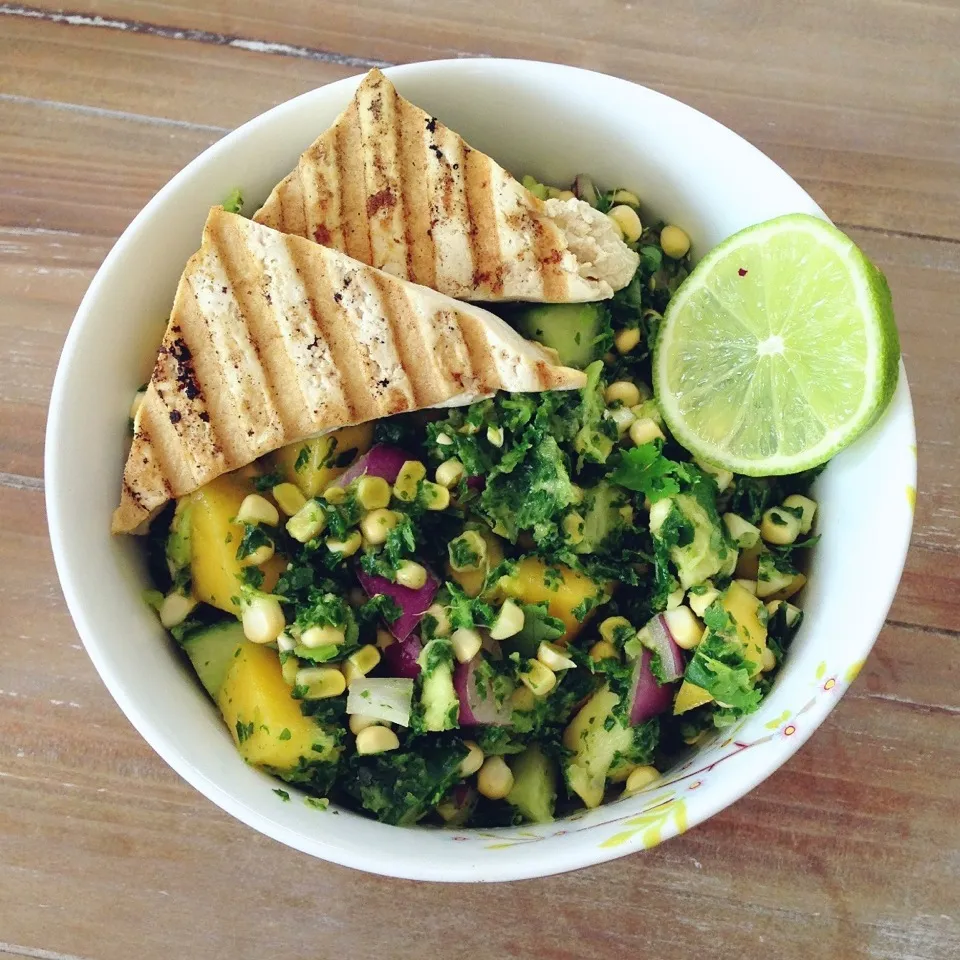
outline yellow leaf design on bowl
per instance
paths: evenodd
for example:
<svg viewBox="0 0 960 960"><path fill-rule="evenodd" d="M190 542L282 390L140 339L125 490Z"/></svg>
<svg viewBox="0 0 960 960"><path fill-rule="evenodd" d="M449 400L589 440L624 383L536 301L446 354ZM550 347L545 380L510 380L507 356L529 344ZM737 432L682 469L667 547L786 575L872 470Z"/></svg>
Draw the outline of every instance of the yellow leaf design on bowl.
<svg viewBox="0 0 960 960"><path fill-rule="evenodd" d="M844 679L847 684L851 683L855 680L864 664L865 660L862 659L855 662L849 667L844 675Z"/></svg>
<svg viewBox="0 0 960 960"><path fill-rule="evenodd" d="M906 495L908 504L911 511L915 511L916 501L916 488L912 485L908 485L906 488Z"/></svg>
<svg viewBox="0 0 960 960"><path fill-rule="evenodd" d="M613 848L628 842L639 834L642 847L648 849L659 844L662 840L662 834L672 815L678 834L685 832L688 825L685 800L675 799L644 814L626 821L627 824L635 827L636 829L621 831L599 844L601 848Z"/></svg>

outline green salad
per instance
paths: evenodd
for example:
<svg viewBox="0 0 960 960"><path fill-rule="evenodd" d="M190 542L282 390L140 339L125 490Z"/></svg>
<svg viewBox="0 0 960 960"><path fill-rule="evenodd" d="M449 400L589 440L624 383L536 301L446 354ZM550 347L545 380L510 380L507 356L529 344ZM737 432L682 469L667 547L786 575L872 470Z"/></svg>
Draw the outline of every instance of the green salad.
<svg viewBox="0 0 960 960"><path fill-rule="evenodd" d="M179 500L152 524L149 540L155 607L221 712L244 760L294 786L316 806L331 801L391 824L503 825L545 821L645 787L687 747L759 709L803 616L796 604L817 506L808 491L818 469L780 477L739 476L692 456L670 434L653 391L652 353L667 304L691 270L688 236L677 225L641 225L638 197L627 190L600 192L578 177L576 195L609 214L641 261L630 284L604 303L495 307L523 335L555 349L563 363L587 371L584 390L496 396L464 407L413 413L356 426L282 449ZM524 184L542 198L568 195L527 178ZM291 792L277 785L278 802L291 800Z"/></svg>

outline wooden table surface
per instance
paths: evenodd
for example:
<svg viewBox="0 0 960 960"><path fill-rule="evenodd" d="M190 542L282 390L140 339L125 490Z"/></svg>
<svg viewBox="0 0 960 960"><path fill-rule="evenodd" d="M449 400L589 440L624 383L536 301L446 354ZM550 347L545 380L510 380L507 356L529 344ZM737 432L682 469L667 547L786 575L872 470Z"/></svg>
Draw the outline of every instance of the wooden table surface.
<svg viewBox="0 0 960 960"><path fill-rule="evenodd" d="M72 9L0 3L0 940L0 957L164 960L202 958L578 958L883 958L960 958L960 486L960 335L960 7L955 0L806 0L802 3L684 0L664 4L515 0L373 0L369 2L76 0ZM900 591L874 652L852 689L807 747L752 794L712 820L655 850L569 875L511 885L440 887L369 877L295 853L233 821L183 782L144 743L109 697L79 642L61 598L47 539L43 500L42 444L48 396L60 347L83 292L112 243L151 195L190 159L229 130L279 101L373 65L467 55L518 56L584 65L639 81L697 106L748 138L790 172L886 272L892 285L917 415L921 477L914 539Z"/></svg>

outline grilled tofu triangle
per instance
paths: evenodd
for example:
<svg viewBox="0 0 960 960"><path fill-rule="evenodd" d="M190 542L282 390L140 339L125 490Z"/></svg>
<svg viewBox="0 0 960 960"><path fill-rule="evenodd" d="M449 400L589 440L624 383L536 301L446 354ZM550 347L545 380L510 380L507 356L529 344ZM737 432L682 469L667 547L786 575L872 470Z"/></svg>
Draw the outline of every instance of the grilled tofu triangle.
<svg viewBox="0 0 960 960"><path fill-rule="evenodd" d="M556 353L524 339L494 314L364 265L335 250L269 228L216 208L209 213L200 250L189 260L180 281L172 313L135 426L133 442L124 472L120 505L114 513L112 528L115 533L139 531L159 507L280 447L346 426L413 410L467 404L501 390L520 392L581 388L586 380L582 372L559 365Z"/></svg>
<svg viewBox="0 0 960 960"><path fill-rule="evenodd" d="M624 242L608 217L578 199L540 201L486 154L470 147L460 136L401 96L379 69L368 72L346 110L302 155L295 170L277 185L254 219L280 231L306 237L394 275L430 287L455 298L476 301L578 302L605 299L630 282L640 259Z"/></svg>

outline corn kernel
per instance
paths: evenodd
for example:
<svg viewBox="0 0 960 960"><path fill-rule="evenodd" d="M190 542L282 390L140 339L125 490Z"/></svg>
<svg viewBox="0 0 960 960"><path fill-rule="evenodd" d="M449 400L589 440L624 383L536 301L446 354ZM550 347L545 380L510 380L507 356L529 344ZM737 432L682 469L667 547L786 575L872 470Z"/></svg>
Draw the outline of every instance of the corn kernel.
<svg viewBox="0 0 960 960"><path fill-rule="evenodd" d="M521 682L537 697L543 697L550 693L556 685L556 674L539 660L527 660L524 670L519 673Z"/></svg>
<svg viewBox="0 0 960 960"><path fill-rule="evenodd" d="M277 638L277 642L278 650L282 653L293 651L297 645L297 641L288 631L284 630Z"/></svg>
<svg viewBox="0 0 960 960"><path fill-rule="evenodd" d="M573 191L569 190L560 190L557 196L557 199L565 201L576 199L576 195Z"/></svg>
<svg viewBox="0 0 960 960"><path fill-rule="evenodd" d="M280 509L286 516L291 517L297 513L306 503L306 499L298 487L292 483L282 483L272 487L272 494Z"/></svg>
<svg viewBox="0 0 960 960"><path fill-rule="evenodd" d="M566 515L563 520L562 524L565 534L566 541L572 545L576 545L582 542L584 538L584 532L585 522L583 517L580 513L573 511Z"/></svg>
<svg viewBox="0 0 960 960"><path fill-rule="evenodd" d="M330 645L339 646L345 642L345 630L328 625L310 627L302 632L300 640L301 645L312 649Z"/></svg>
<svg viewBox="0 0 960 960"><path fill-rule="evenodd" d="M379 627L376 632L376 645L381 651L384 650L395 642L396 642L396 638L387 630Z"/></svg>
<svg viewBox="0 0 960 960"><path fill-rule="evenodd" d="M326 514L320 504L314 500L309 500L287 521L286 530L297 542L306 543L320 535L326 527L327 523Z"/></svg>
<svg viewBox="0 0 960 960"><path fill-rule="evenodd" d="M468 530L448 543L448 552L451 568L457 572L468 572L482 569L486 565L487 553L487 547L486 542L478 532L473 530Z"/></svg>
<svg viewBox="0 0 960 960"><path fill-rule="evenodd" d="M447 446L452 445L454 442L452 438L448 435L442 433L437 435L436 442L438 445Z"/></svg>
<svg viewBox="0 0 960 960"><path fill-rule="evenodd" d="M621 329L614 337L614 344L617 350L621 354L626 354L630 352L638 346L641 340L641 333L638 328L632 327Z"/></svg>
<svg viewBox="0 0 960 960"><path fill-rule="evenodd" d="M623 437L636 420L636 416L631 408L625 406L612 409L607 412L609 418L613 420L617 427L618 436Z"/></svg>
<svg viewBox="0 0 960 960"><path fill-rule="evenodd" d="M342 504L346 500L347 494L345 489L339 486L334 485L327 488L323 493L323 497L329 504L334 505Z"/></svg>
<svg viewBox="0 0 960 960"><path fill-rule="evenodd" d="M653 418L644 417L635 421L629 428L629 435L631 440L635 446L641 446L659 439L664 439L664 434L657 422Z"/></svg>
<svg viewBox="0 0 960 960"><path fill-rule="evenodd" d="M186 596L177 592L172 592L165 597L160 605L159 612L160 621L165 628L170 629L181 624L189 615L198 604L197 599L191 596Z"/></svg>
<svg viewBox="0 0 960 960"><path fill-rule="evenodd" d="M627 779L625 789L627 793L632 793L637 792L660 778L660 773L652 766L640 766L635 768L631 772Z"/></svg>
<svg viewBox="0 0 960 960"><path fill-rule="evenodd" d="M629 242L635 242L640 239L643 231L642 223L635 209L631 206L621 204L613 207L607 215L620 229L625 240Z"/></svg>
<svg viewBox="0 0 960 960"><path fill-rule="evenodd" d="M761 536L766 542L776 545L789 545L795 541L800 532L800 519L783 509L775 507L764 512L761 522L760 529Z"/></svg>
<svg viewBox="0 0 960 960"><path fill-rule="evenodd" d="M405 502L412 502L416 499L420 481L426 477L426 467L419 461L406 461L402 466L399 472L393 488L394 495L399 499Z"/></svg>
<svg viewBox="0 0 960 960"><path fill-rule="evenodd" d="M576 484L571 484L570 491L570 502L575 505L578 505L583 503L585 496L585 492L583 488Z"/></svg>
<svg viewBox="0 0 960 960"><path fill-rule="evenodd" d="M348 725L350 730L354 735L358 735L362 731L370 727L382 725L381 721L375 718L358 714L354 714L349 717Z"/></svg>
<svg viewBox="0 0 960 960"><path fill-rule="evenodd" d="M296 677L300 667L300 662L297 657L288 654L281 664L281 671L284 681L291 687L296 686Z"/></svg>
<svg viewBox="0 0 960 960"><path fill-rule="evenodd" d="M356 490L356 498L361 507L370 511L388 506L391 498L391 487L383 477L364 475L357 481Z"/></svg>
<svg viewBox="0 0 960 960"><path fill-rule="evenodd" d="M712 582L708 580L702 585L706 588L703 593L696 594L691 591L687 593L687 602L694 613L699 617L703 617L707 609L720 595L719 591L713 586Z"/></svg>
<svg viewBox="0 0 960 960"><path fill-rule="evenodd" d="M265 498L257 494L250 494L245 497L241 504L236 517L240 522L248 524L263 524L275 527L279 522L279 514L277 508Z"/></svg>
<svg viewBox="0 0 960 960"><path fill-rule="evenodd" d="M372 545L380 545L385 543L391 530L395 529L401 517L397 512L384 508L378 508L371 511L364 516L360 522L360 529L365 540Z"/></svg>
<svg viewBox="0 0 960 960"><path fill-rule="evenodd" d="M596 663L600 662L607 659L619 659L619 655L614 645L610 641L602 640L593 644L588 652L590 659Z"/></svg>
<svg viewBox="0 0 960 960"><path fill-rule="evenodd" d="M390 729L379 724L368 727L356 735L356 745L357 753L363 755L373 755L392 751L398 749L400 745L398 736Z"/></svg>
<svg viewBox="0 0 960 960"><path fill-rule="evenodd" d="M678 587L668 595L666 603L666 609L671 610L675 609L682 605L685 595L682 587Z"/></svg>
<svg viewBox="0 0 960 960"><path fill-rule="evenodd" d="M504 440L504 433L502 428L491 425L487 427L486 436L488 441L495 447L502 447Z"/></svg>
<svg viewBox="0 0 960 960"><path fill-rule="evenodd" d="M640 205L640 198L633 192L622 188L614 191L611 197L611 201L615 204L626 204L637 209Z"/></svg>
<svg viewBox="0 0 960 960"><path fill-rule="evenodd" d="M506 599L501 606L497 616L490 628L490 637L495 640L504 640L517 634L524 628L525 616L521 607L513 599Z"/></svg>
<svg viewBox="0 0 960 960"><path fill-rule="evenodd" d="M520 685L513 692L510 699L510 703L513 710L520 712L530 712L536 707L537 699L533 694L526 686Z"/></svg>
<svg viewBox="0 0 960 960"><path fill-rule="evenodd" d="M424 479L421 484L420 490L422 501L428 510L435 511L445 510L450 504L451 499L449 489L443 486Z"/></svg>
<svg viewBox="0 0 960 960"><path fill-rule="evenodd" d="M347 684L366 676L379 664L381 657L380 650L374 645L368 644L361 647L347 658L341 665L341 669Z"/></svg>
<svg viewBox="0 0 960 960"><path fill-rule="evenodd" d="M342 673L338 668L331 666L301 668L296 675L297 686L305 687L304 699L312 700L328 698L341 695L346 690L346 682Z"/></svg>
<svg viewBox="0 0 960 960"><path fill-rule="evenodd" d="M261 545L253 550L239 561L241 567L259 566L267 562L274 556L275 548L272 543L267 543Z"/></svg>
<svg viewBox="0 0 960 960"><path fill-rule="evenodd" d="M473 741L465 740L464 744L468 749L468 756L461 762L460 769L460 775L465 778L471 776L480 770L485 760L485 756L481 748Z"/></svg>
<svg viewBox="0 0 960 960"><path fill-rule="evenodd" d="M569 658L563 648L547 641L540 641L537 652L537 659L548 668L555 672L575 668L575 662Z"/></svg>
<svg viewBox="0 0 960 960"><path fill-rule="evenodd" d="M765 647L763 650L761 657L761 668L762 672L769 672L776 668L776 658L774 654L770 649Z"/></svg>
<svg viewBox="0 0 960 960"><path fill-rule="evenodd" d="M639 390L635 384L629 381L615 381L606 388L604 395L605 402L609 405L619 402L624 406L628 408L640 402L641 398Z"/></svg>
<svg viewBox="0 0 960 960"><path fill-rule="evenodd" d="M694 649L700 642L704 634L704 625L693 613L691 609L685 605L667 611L663 614L664 620L669 631L675 642L681 649L688 650Z"/></svg>
<svg viewBox="0 0 960 960"><path fill-rule="evenodd" d="M285 617L279 602L276 598L268 596L256 596L245 605L242 615L242 624L245 637L252 642L260 644L270 643L275 641L286 625Z"/></svg>
<svg viewBox="0 0 960 960"><path fill-rule="evenodd" d="M433 603L425 612L424 616L429 616L433 619L432 637L446 637L450 635L452 627L447 608L439 603Z"/></svg>
<svg viewBox="0 0 960 960"><path fill-rule="evenodd" d="M722 518L731 539L736 543L739 548L748 549L758 545L760 538L760 529L738 515L729 512L724 514Z"/></svg>
<svg viewBox="0 0 960 960"><path fill-rule="evenodd" d="M798 494L792 494L783 501L784 506L795 510L799 508L802 512L800 519L800 533L804 535L808 534L812 528L814 518L818 505L816 501Z"/></svg>
<svg viewBox="0 0 960 960"><path fill-rule="evenodd" d="M758 581L744 578L740 578L733 581L736 583L743 589L754 596L757 596L758 586Z"/></svg>
<svg viewBox="0 0 960 960"><path fill-rule="evenodd" d="M513 773L501 756L493 756L485 759L478 773L477 785L478 793L491 800L504 799L513 787L514 779Z"/></svg>
<svg viewBox="0 0 960 960"><path fill-rule="evenodd" d="M138 414L142 405L146 393L146 389L138 389L134 395L129 412L129 418L136 423Z"/></svg>
<svg viewBox="0 0 960 960"><path fill-rule="evenodd" d="M472 628L459 628L454 630L450 638L454 654L458 662L467 663L475 657L482 647L482 638L478 631Z"/></svg>
<svg viewBox="0 0 960 960"><path fill-rule="evenodd" d="M687 233L679 227L672 225L667 225L660 232L660 244L665 254L672 259L680 259L688 253L691 245L691 240Z"/></svg>
<svg viewBox="0 0 960 960"><path fill-rule="evenodd" d="M733 473L730 471L696 457L695 462L699 468L713 477L718 488L718 492L723 492L731 485L733 478Z"/></svg>
<svg viewBox="0 0 960 960"><path fill-rule="evenodd" d="M462 478L464 474L464 468L462 463L454 457L444 462L437 468L435 476L436 482L440 485L449 489L456 485Z"/></svg>
<svg viewBox="0 0 960 960"><path fill-rule="evenodd" d="M785 617L786 625L791 628L797 621L801 615L800 609L784 600L778 599L766 603L766 610L771 618L777 614L781 607L786 607Z"/></svg>
<svg viewBox="0 0 960 960"><path fill-rule="evenodd" d="M396 583L407 588L416 590L421 588L427 583L427 571L424 566L416 562L409 560L403 560L398 565L395 574Z"/></svg>
<svg viewBox="0 0 960 960"><path fill-rule="evenodd" d="M359 531L353 531L343 540L339 540L331 538L327 539L326 546L330 552L339 554L345 558L352 556L359 550L362 545L362 538Z"/></svg>
<svg viewBox="0 0 960 960"><path fill-rule="evenodd" d="M625 630L631 631L631 635L635 632L631 623L625 618L621 616L615 616L604 619L599 626L599 632L602 638L608 642L613 643L617 634Z"/></svg>

